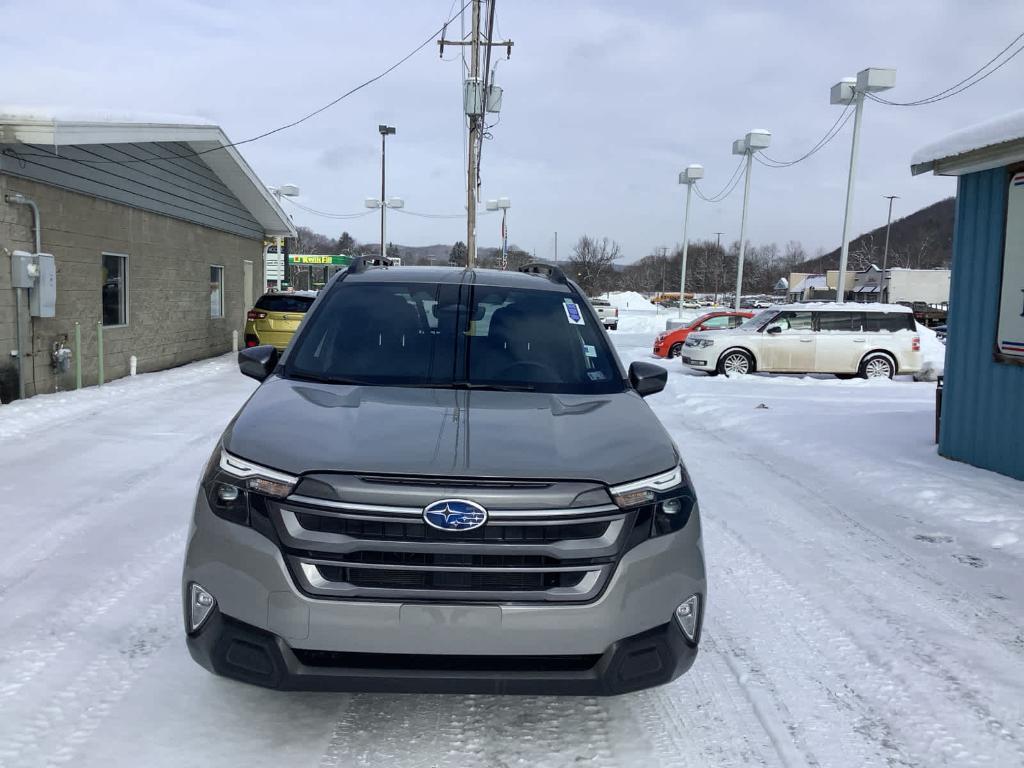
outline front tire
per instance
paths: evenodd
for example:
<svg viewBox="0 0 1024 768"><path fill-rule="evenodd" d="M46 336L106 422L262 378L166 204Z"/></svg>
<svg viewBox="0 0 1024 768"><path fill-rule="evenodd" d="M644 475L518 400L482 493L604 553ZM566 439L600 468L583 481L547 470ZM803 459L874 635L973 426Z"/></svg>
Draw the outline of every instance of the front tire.
<svg viewBox="0 0 1024 768"><path fill-rule="evenodd" d="M753 360L749 354L743 350L729 350L722 355L718 362L717 368L717 372L727 376L736 375L745 375L751 373L754 368Z"/></svg>
<svg viewBox="0 0 1024 768"><path fill-rule="evenodd" d="M683 345L680 341L672 345L669 350L668 355L669 359L675 358L680 356Z"/></svg>
<svg viewBox="0 0 1024 768"><path fill-rule="evenodd" d="M891 379L895 376L896 370L896 366L894 360L888 355L884 353L873 353L866 356L861 363L858 374L861 378L868 379L877 379L882 378Z"/></svg>

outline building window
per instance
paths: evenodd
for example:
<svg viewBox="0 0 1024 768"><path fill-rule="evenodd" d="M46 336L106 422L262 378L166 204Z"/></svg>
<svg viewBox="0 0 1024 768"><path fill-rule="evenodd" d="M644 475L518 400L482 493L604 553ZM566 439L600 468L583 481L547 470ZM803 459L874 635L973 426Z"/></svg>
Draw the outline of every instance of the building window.
<svg viewBox="0 0 1024 768"><path fill-rule="evenodd" d="M104 326L120 326L128 324L128 257L124 255L110 254L102 254L102 274L103 278L102 293L102 322Z"/></svg>
<svg viewBox="0 0 1024 768"><path fill-rule="evenodd" d="M210 266L210 318L220 318L224 317L223 287L223 274L224 268L221 266Z"/></svg>

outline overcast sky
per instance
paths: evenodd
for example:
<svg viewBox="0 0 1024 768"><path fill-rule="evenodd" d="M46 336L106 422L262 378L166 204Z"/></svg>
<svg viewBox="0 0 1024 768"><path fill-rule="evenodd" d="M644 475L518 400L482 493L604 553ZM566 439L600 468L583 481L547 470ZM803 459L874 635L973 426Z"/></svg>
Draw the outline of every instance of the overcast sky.
<svg viewBox="0 0 1024 768"><path fill-rule="evenodd" d="M679 169L696 161L706 167L705 191L721 189L736 165L730 142L753 127L772 130L771 155L782 160L802 155L831 127L842 107L829 106L829 86L867 66L895 66L898 86L886 96L903 101L930 95L966 77L1024 29L1022 0L901 0L893 2L626 0L497 0L498 32L516 42L510 61L501 54L496 81L504 87L504 106L483 155L483 196L510 196L510 240L542 257L551 257L556 230L561 257L582 233L618 240L628 261L681 241L683 190L676 182ZM385 68L426 39L456 6L449 0L294 0L290 2L165 0L87 2L20 0L4 2L5 104L161 112L203 116L220 124L233 141L245 139L310 111ZM396 71L305 124L241 148L266 184L296 183L308 207L335 212L361 212L363 199L379 192L379 122L398 127L388 146L388 193L403 196L410 211L451 214L465 210L461 62L441 61L433 43ZM903 215L956 192L954 179L909 176L911 152L950 131L1021 107L1024 54L999 72L956 98L913 109L866 103L855 201L854 234L885 223L886 194L899 194L895 214ZM809 251L839 245L852 121L843 134L811 159L787 170L754 165L748 237L755 242L801 240ZM694 198L690 238L738 238L743 185L715 206ZM391 215L388 239L404 245L465 240L465 222ZM374 216L339 223L293 209L295 221L335 236L345 229L362 242L379 239ZM480 244L498 245L500 224L494 215L480 218Z"/></svg>

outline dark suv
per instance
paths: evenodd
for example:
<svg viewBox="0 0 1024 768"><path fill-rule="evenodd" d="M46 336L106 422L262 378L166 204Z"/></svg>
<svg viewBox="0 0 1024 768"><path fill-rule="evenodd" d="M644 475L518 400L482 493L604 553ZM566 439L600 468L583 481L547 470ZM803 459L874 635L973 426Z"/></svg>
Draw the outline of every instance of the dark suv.
<svg viewBox="0 0 1024 768"><path fill-rule="evenodd" d="M696 657L706 593L700 522L694 491L675 445L642 398L664 388L665 370L641 361L624 370L585 295L556 268L533 264L518 272L440 268L371 268L358 261L322 290L283 357L270 345L240 352L241 372L263 382L231 422L206 467L198 494L183 575L184 611L189 650L197 661L216 673L270 687L343 690L614 694L665 683L688 669Z"/></svg>

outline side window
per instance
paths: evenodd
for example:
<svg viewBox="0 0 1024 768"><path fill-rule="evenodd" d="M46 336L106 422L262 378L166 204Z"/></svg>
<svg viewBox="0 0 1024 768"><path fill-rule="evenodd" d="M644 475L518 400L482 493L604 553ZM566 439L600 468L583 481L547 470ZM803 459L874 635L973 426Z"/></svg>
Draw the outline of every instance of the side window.
<svg viewBox="0 0 1024 768"><path fill-rule="evenodd" d="M777 316L765 329L766 333L776 326L781 329L781 333L795 333L808 332L813 330L813 317L811 312L807 311L797 311L793 312L784 312Z"/></svg>
<svg viewBox="0 0 1024 768"><path fill-rule="evenodd" d="M818 312L819 330L824 332L835 331L848 331L855 330L853 327L853 319L858 314L845 312Z"/></svg>
<svg viewBox="0 0 1024 768"><path fill-rule="evenodd" d="M728 318L729 322L728 328L736 328L743 324L747 318L740 316L732 316Z"/></svg>
<svg viewBox="0 0 1024 768"><path fill-rule="evenodd" d="M865 320L865 330L870 331L887 331L892 332L904 330L914 330L915 326L912 313L876 312L867 312Z"/></svg>
<svg viewBox="0 0 1024 768"><path fill-rule="evenodd" d="M731 318L725 316L720 316L709 319L702 324L702 328L706 330L725 329L725 328L734 327L730 324Z"/></svg>
<svg viewBox="0 0 1024 768"><path fill-rule="evenodd" d="M210 318L220 318L224 317L224 311L223 276L224 268L221 266L210 266Z"/></svg>
<svg viewBox="0 0 1024 768"><path fill-rule="evenodd" d="M109 254L102 254L102 275L103 281L101 297L102 305L102 322L104 326L119 326L128 324L128 257L123 255Z"/></svg>

